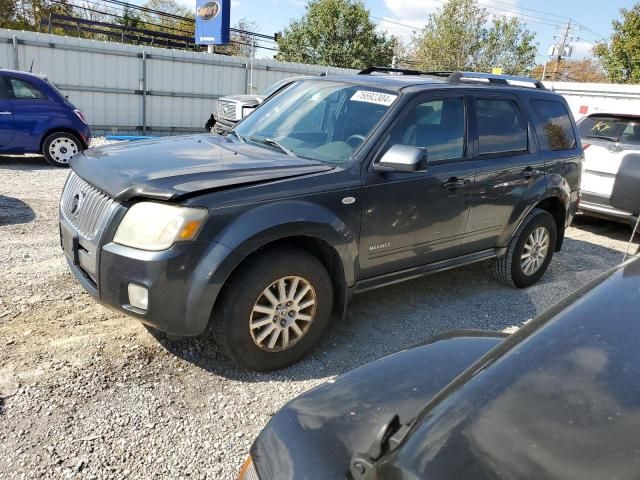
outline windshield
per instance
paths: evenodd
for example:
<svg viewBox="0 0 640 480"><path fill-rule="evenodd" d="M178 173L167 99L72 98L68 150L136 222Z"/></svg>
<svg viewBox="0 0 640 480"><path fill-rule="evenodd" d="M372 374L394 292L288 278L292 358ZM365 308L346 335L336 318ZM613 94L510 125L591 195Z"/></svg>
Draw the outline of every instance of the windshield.
<svg viewBox="0 0 640 480"><path fill-rule="evenodd" d="M583 119L578 126L581 138L586 139L594 139L640 145L640 119L634 117L605 115L593 115Z"/></svg>
<svg viewBox="0 0 640 480"><path fill-rule="evenodd" d="M337 164L346 162L388 110L389 106L396 100L397 94L361 86L357 86L336 82L317 80L305 80L297 83L283 90L254 112L235 128L235 132L243 141L302 157Z"/></svg>

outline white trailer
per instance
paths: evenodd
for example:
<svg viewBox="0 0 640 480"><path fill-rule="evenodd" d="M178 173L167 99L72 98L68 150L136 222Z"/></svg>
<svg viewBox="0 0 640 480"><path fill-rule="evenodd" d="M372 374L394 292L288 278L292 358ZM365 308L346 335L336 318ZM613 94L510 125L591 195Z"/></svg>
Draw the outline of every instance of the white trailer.
<svg viewBox="0 0 640 480"><path fill-rule="evenodd" d="M543 82L548 89L559 93L565 97L571 109L576 121L586 115L600 112L605 113L627 114L640 115L640 85L607 84L597 83L551 82Z"/></svg>

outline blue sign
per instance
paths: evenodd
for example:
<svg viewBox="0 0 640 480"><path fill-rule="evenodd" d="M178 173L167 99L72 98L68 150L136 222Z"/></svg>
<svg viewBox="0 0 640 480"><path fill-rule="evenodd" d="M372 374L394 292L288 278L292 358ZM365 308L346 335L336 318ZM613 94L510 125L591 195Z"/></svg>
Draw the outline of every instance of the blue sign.
<svg viewBox="0 0 640 480"><path fill-rule="evenodd" d="M230 6L231 0L196 0L196 16L195 43L201 45L217 45L228 44L230 39Z"/></svg>

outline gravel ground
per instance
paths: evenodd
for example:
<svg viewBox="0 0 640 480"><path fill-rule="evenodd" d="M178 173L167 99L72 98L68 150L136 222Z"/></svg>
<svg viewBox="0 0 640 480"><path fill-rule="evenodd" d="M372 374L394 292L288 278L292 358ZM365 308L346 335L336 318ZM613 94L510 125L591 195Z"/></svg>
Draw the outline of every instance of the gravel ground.
<svg viewBox="0 0 640 480"><path fill-rule="evenodd" d="M564 250L556 256L541 283L526 290L509 289L490 279L486 263L451 271L356 296L345 321L337 325L307 360L271 375L242 372L216 351L208 337L176 343L150 333L139 323L95 304L68 272L57 241L57 200L68 171L49 167L41 158L0 157L0 432L0 478L234 478L254 438L269 419L287 400L331 377L436 334L453 329L472 328L496 330L513 329L621 260L629 230L626 226L580 218L568 232Z"/></svg>

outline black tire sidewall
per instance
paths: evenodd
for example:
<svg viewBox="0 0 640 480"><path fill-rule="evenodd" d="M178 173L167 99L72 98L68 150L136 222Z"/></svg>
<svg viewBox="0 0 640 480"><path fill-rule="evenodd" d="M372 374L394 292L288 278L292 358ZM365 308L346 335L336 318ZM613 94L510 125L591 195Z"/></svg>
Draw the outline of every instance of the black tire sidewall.
<svg viewBox="0 0 640 480"><path fill-rule="evenodd" d="M539 211L527 224L521 231L519 236L515 241L511 264L512 278L516 287L523 288L533 285L544 275L553 257L557 241L557 228L554 217L546 211ZM526 241L533 231L540 227L545 227L550 235L550 242L548 252L543 264L533 275L526 275L523 271L521 265L521 258Z"/></svg>
<svg viewBox="0 0 640 480"><path fill-rule="evenodd" d="M286 367L300 360L312 349L329 325L333 303L333 291L331 280L322 263L306 252L289 252L281 250L276 252L272 252L248 266L236 275L224 296L222 308L214 314L214 322L218 322L217 329L223 329L222 337L225 344L221 345L226 354L246 368L257 371L268 371ZM311 326L302 339L291 347L281 352L268 352L259 348L254 342L249 331L249 321L251 310L262 291L278 279L285 276L298 276L307 280L315 290L317 298L316 313Z"/></svg>
<svg viewBox="0 0 640 480"><path fill-rule="evenodd" d="M44 156L48 163L57 167L68 168L70 163L59 162L50 156L49 151L50 144L57 139L63 137L68 138L74 141L78 147L78 152L81 152L83 150L83 146L81 142L77 136L71 133L65 132L58 132L48 136L43 143L42 152Z"/></svg>

